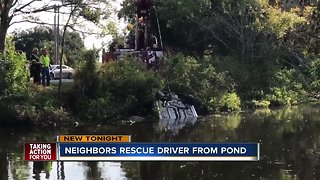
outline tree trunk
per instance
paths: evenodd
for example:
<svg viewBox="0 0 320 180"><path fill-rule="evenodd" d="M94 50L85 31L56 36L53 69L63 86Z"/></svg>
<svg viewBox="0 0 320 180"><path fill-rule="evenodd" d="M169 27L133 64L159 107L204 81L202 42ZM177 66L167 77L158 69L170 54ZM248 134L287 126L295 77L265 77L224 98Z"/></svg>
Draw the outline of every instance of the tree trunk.
<svg viewBox="0 0 320 180"><path fill-rule="evenodd" d="M2 7L0 13L0 52L4 52L5 47L5 43L7 31L9 27L12 17L9 16L9 10L11 9L7 8L12 4L6 4L10 2L6 2Z"/></svg>
<svg viewBox="0 0 320 180"><path fill-rule="evenodd" d="M4 53L5 46L5 42L7 30L7 28L5 24L3 24L3 20L1 17L0 28L0 55L3 51ZM4 93L3 92L4 86L4 75L1 71L0 74L0 94Z"/></svg>
<svg viewBox="0 0 320 180"><path fill-rule="evenodd" d="M59 80L58 93L58 97L60 101L61 99L61 94L62 78L62 62L64 51L65 39L66 31L72 16L76 10L79 6L80 5L79 3L74 7L71 6L71 11L69 15L68 19L64 27L62 36L61 49L61 53L60 58L58 54L59 60L60 71L59 74Z"/></svg>
<svg viewBox="0 0 320 180"><path fill-rule="evenodd" d="M4 24L1 20L0 27L0 52L4 52L5 46L5 41L8 27L7 26L5 22Z"/></svg>
<svg viewBox="0 0 320 180"><path fill-rule="evenodd" d="M7 19L5 19L2 17L1 16L0 27L0 53L4 53L5 47L5 43L6 37L8 26ZM3 92L4 86L4 75L1 71L0 74L0 94L4 93Z"/></svg>
<svg viewBox="0 0 320 180"><path fill-rule="evenodd" d="M0 179L7 179L8 177L8 166L9 162L8 164L7 153L5 152L0 152Z"/></svg>
<svg viewBox="0 0 320 180"><path fill-rule="evenodd" d="M0 53L5 53L6 36L8 28L9 28L10 24L11 21L13 17L11 16L9 16L9 11L13 1L4 1L3 4L1 2L0 5L1 5L0 10ZM3 93L4 87L4 74L2 73L0 73L0 94Z"/></svg>

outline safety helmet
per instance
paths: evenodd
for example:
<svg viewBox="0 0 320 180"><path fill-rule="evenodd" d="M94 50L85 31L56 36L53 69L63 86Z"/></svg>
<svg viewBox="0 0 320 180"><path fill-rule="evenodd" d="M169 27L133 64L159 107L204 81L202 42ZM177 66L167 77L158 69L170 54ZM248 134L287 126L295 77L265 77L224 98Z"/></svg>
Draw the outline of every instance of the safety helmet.
<svg viewBox="0 0 320 180"><path fill-rule="evenodd" d="M38 52L38 48L34 47L32 50L32 52Z"/></svg>

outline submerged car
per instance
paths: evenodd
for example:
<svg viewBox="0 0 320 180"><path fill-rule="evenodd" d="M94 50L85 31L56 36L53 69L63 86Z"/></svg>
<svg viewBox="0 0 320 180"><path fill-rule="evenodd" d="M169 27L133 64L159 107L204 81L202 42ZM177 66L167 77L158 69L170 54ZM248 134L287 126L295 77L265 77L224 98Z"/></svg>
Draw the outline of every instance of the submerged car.
<svg viewBox="0 0 320 180"><path fill-rule="evenodd" d="M179 125L183 122L185 122L189 120L193 121L197 119L198 115L193 104L193 98L184 100L178 97L178 95L177 95L172 92L161 92L161 91L157 93L156 98L156 105L158 112L160 121L165 121L163 122L167 123L172 121L174 125Z"/></svg>
<svg viewBox="0 0 320 180"><path fill-rule="evenodd" d="M68 66L64 65L61 66L62 68L62 78L66 78L70 79L72 78L74 73L74 69ZM50 75L51 79L55 79L60 77L60 69L60 65L51 65L50 68Z"/></svg>

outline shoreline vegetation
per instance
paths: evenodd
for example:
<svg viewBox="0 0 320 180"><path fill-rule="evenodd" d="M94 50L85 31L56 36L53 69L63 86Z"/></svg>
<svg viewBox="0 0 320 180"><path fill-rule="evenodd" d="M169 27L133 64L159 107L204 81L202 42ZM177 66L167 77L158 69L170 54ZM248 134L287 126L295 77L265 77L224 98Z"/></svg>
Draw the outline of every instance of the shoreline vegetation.
<svg viewBox="0 0 320 180"><path fill-rule="evenodd" d="M13 124L19 121L34 124L54 124L70 122L91 123L115 123L131 116L137 116L156 115L153 108L156 92L170 90L182 96L192 95L197 112L201 115L205 115L243 111L247 109L263 109L304 104L320 104L320 49L319 45L320 7L320 2L311 2L307 4L290 7L279 1L236 1L232 3L224 0L218 1L207 1L201 0L196 3L192 1L155 1L164 42L168 56L160 61L160 68L156 70L147 70L146 66L139 60L132 57L122 57L119 61L102 64L97 63L97 51L81 49L82 45L72 49L82 54L70 53L73 46L83 43L80 37L70 33L70 37L79 37L77 43L71 43L67 46L69 54L64 54L67 64L73 64L76 70L73 84L63 85L60 99L57 95L57 87L53 86L46 88L30 85L25 55L15 51L15 43L22 47L24 38L19 36L18 40L7 37L5 55L0 53L0 124L7 119ZM119 16L134 22L131 16L135 7L129 1L125 0ZM120 35L116 35L111 45L115 47L124 43ZM150 32L158 32L156 22L151 16L150 25ZM23 35L35 33L30 31ZM50 44L50 38L45 43ZM25 38L29 40L35 38Z"/></svg>
<svg viewBox="0 0 320 180"><path fill-rule="evenodd" d="M236 113L242 110L263 109L309 103L320 103L319 98L311 93L306 92L302 87L296 88L298 82L290 82L296 84L292 86L283 83L288 81L284 77L280 83L285 86L270 88L269 93L259 100L241 99L237 93L236 84L227 72L219 72L212 66L214 59L208 58L202 59L201 64L194 58L180 54L173 56L162 62L160 69L155 71L146 69L145 65L138 60L127 56L119 61L105 64L97 64L97 51L86 51L86 60L77 67L73 83L63 83L60 101L58 97L58 87L54 85L47 87L35 85L27 81L27 70L22 68L23 64L12 64L11 74L16 74L15 81L10 80L11 76L5 80L7 88L0 98L0 108L1 124L28 124L44 126L72 125L76 122L83 123L120 123L131 116L155 116L153 105L155 95L158 91L168 89L179 94L185 94L192 95L196 100L194 105L200 115L206 115L232 113ZM289 70L284 69L286 78L294 78Z"/></svg>

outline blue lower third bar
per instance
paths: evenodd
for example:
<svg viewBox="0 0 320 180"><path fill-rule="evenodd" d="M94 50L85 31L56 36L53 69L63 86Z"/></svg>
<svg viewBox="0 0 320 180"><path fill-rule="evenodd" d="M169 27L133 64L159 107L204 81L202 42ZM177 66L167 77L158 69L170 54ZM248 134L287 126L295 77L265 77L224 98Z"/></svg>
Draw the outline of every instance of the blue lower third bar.
<svg viewBox="0 0 320 180"><path fill-rule="evenodd" d="M259 143L161 143L157 143L151 142L153 143L58 143L59 152L58 150L57 160L76 161L259 161Z"/></svg>

